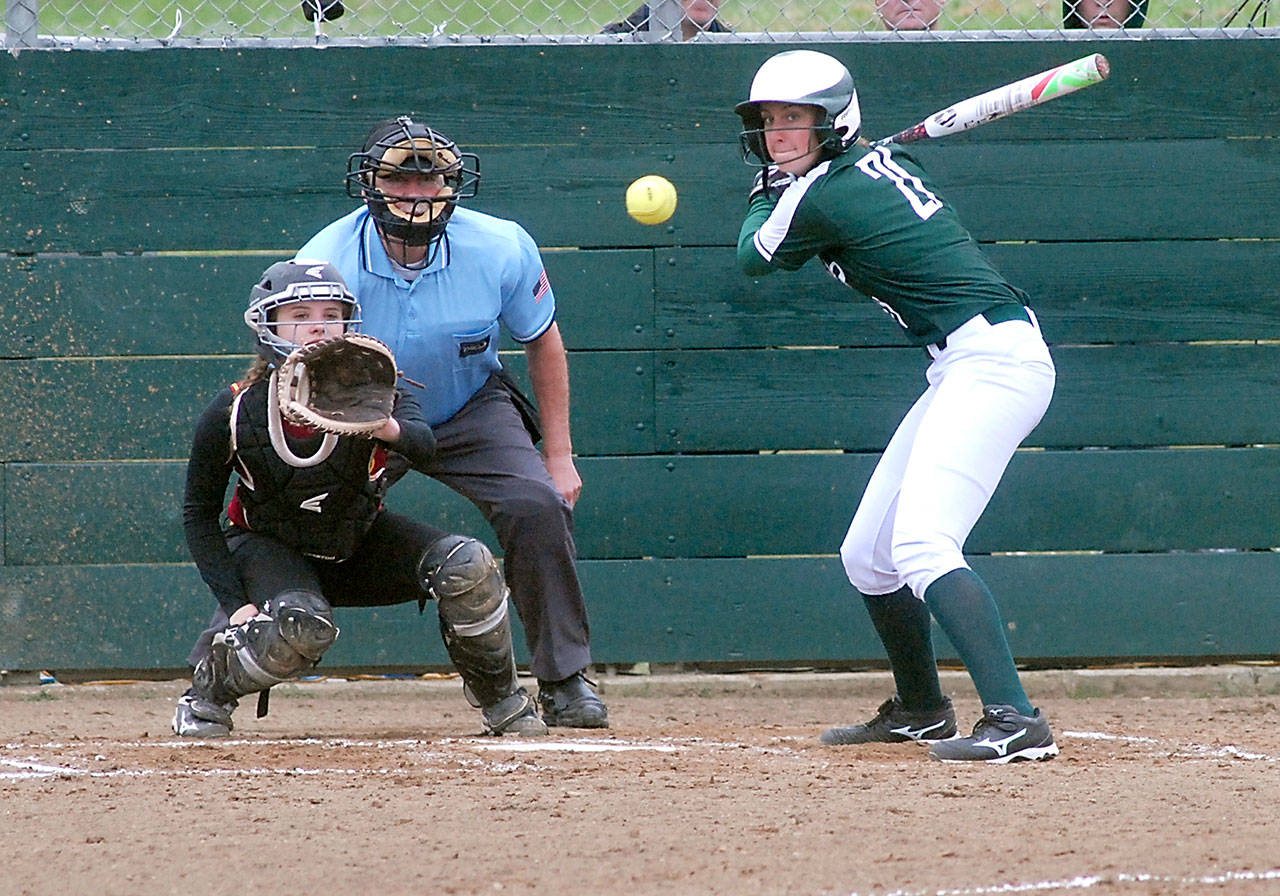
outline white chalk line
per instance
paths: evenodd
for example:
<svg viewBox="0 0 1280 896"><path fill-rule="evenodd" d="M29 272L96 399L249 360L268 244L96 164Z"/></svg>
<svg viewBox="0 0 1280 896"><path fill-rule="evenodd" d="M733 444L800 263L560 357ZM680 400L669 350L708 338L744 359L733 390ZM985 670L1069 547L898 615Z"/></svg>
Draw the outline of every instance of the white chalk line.
<svg viewBox="0 0 1280 896"><path fill-rule="evenodd" d="M1280 880L1280 868L1263 871L1232 871L1196 876L1163 875L1143 873L1088 874L1065 879L932 890L900 890L865 893L852 892L848 896L989 896L993 894L1048 892L1070 890L1083 890L1102 885L1141 885L1160 884L1182 886L1211 886L1220 887L1225 884L1262 882Z"/></svg>
<svg viewBox="0 0 1280 896"><path fill-rule="evenodd" d="M486 736L478 736L470 738L402 739L297 738L180 738L160 740L111 741L108 746L130 748L175 748L208 749L233 746L316 746L335 749L348 748L386 749L391 748L435 747L456 745L480 747L486 749L500 749L523 743L549 752L607 750L611 749L668 751L689 746L725 747L740 749L750 746L744 743L707 741L701 738L666 738L644 741L631 741L623 739L557 738L522 739ZM60 749L74 749L87 747L86 741L49 741L40 743L15 742L0 744L0 749L13 750Z"/></svg>
<svg viewBox="0 0 1280 896"><path fill-rule="evenodd" d="M1233 745L1213 746L1192 743L1184 744L1171 744L1147 737L1139 736L1114 735L1101 732L1088 732L1066 731L1061 733L1061 737L1085 740L1110 741L1173 749L1175 755L1186 755L1209 759L1218 758L1231 758L1251 761L1280 762L1280 756L1245 750Z"/></svg>
<svg viewBox="0 0 1280 896"><path fill-rule="evenodd" d="M394 769L292 768L259 768L255 767L203 769L115 769L98 771L68 766L52 766L41 763L0 759L0 766L9 766L19 770L12 772L0 772L0 780L40 779L70 777L107 778L186 777L247 777L270 776L289 777L339 775L355 776L362 775L391 777L421 774L421 770Z"/></svg>
<svg viewBox="0 0 1280 896"><path fill-rule="evenodd" d="M639 741L616 738L515 738L478 735L474 737L427 739L406 738L402 739L297 738L183 738L156 740L111 741L103 746L131 749L217 749L226 747L311 746L327 749L359 748L381 750L386 749L460 747L500 751L592 753L633 751L669 753L693 748L741 750L776 753L795 753L792 748L753 745L741 742L710 740L699 737L676 738L668 737ZM91 743L72 741L48 741L39 743L12 742L0 744L0 750L58 750L91 748ZM800 740L795 738L780 738L779 740Z"/></svg>
<svg viewBox="0 0 1280 896"><path fill-rule="evenodd" d="M132 749L215 749L241 747L298 746L337 750L352 748L375 749L427 750L423 759L465 767L482 765L486 770L507 771L517 768L537 768L524 763L497 763L479 759L467 760L465 753L441 748L453 747L510 753L580 753L639 752L675 753L700 740L695 738L686 743L672 742L641 742L585 739L523 740L488 737L473 738L366 740L339 738L187 739L115 742L108 746ZM436 771L430 768L398 769L361 767L287 768L234 767L205 769L158 769L136 768L97 770L65 764L52 764L36 758L0 759L0 781L65 777L111 778L116 777L200 777L309 776L328 775L351 776L410 776ZM4 750L34 753L71 749L96 749L107 746L63 741L34 744L7 743L0 746ZM90 759L104 762L109 758L97 751ZM709 744L742 749L746 744Z"/></svg>
<svg viewBox="0 0 1280 896"><path fill-rule="evenodd" d="M475 745L478 749L496 751L519 752L560 752L583 753L621 752L643 751L648 752L671 753L677 752L680 748L675 746L658 744L648 745L568 743L549 744L524 741L518 742L489 744L483 743Z"/></svg>
<svg viewBox="0 0 1280 896"><path fill-rule="evenodd" d="M495 770L538 767L520 763L468 762L449 747L513 754L598 753L631 752L673 753L688 749L739 750L769 754L795 754L794 748L758 746L733 741L668 737L645 741L589 738L509 739L490 737L423 739L306 738L273 738L136 740L113 743L109 745L129 749L210 749L271 746L316 747L326 750L363 749L386 750L426 750L425 760L464 766L479 765ZM54 763L36 758L0 759L0 781L84 776L97 778L126 777L307 776L397 776L428 773L433 769L346 768L342 767L280 768L235 767L206 769L149 769L141 768L97 770ZM1228 759L1280 763L1280 756L1246 750L1232 745L1172 744L1148 737L1091 731L1063 731L1060 738L1124 743L1172 751L1171 755L1199 759ZM83 742L54 741L36 744L6 743L0 749L31 754L58 750L94 748ZM100 753L91 757L102 762L108 758Z"/></svg>

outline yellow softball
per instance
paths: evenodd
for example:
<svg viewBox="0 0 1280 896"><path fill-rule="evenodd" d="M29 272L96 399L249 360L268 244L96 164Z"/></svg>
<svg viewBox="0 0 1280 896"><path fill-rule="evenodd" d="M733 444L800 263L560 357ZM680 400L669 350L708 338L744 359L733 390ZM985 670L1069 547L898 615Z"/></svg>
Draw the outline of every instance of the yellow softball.
<svg viewBox="0 0 1280 896"><path fill-rule="evenodd" d="M670 181L660 175L647 175L637 179L627 188L625 200L628 214L638 222L648 225L655 225L667 221L675 210L677 203L677 191Z"/></svg>

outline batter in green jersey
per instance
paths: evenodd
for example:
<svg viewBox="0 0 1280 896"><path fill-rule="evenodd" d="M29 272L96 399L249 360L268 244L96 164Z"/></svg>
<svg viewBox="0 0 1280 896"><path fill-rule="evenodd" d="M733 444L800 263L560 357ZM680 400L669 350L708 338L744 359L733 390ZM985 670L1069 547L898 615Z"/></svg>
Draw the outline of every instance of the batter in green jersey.
<svg viewBox="0 0 1280 896"><path fill-rule="evenodd" d="M799 268L815 256L838 281L876 301L932 359L925 375L929 386L903 418L868 483L840 550L847 576L861 595L890 662L897 691L869 722L829 729L820 738L826 743L931 742L930 756L938 760L1003 762L1051 758L1058 753L1048 722L1030 702L1020 681L994 598L963 557L964 542L986 507L1015 449L1039 422L1051 399L1056 371L1026 296L998 274L916 161L896 145L873 145L859 137L860 112L851 74L841 62L824 53L800 49L776 54L758 69L747 100L738 105L745 158L760 165L738 244L738 265L751 276ZM985 706L969 737L958 737L954 708L941 690L930 632L932 614L960 655Z"/></svg>
<svg viewBox="0 0 1280 896"><path fill-rule="evenodd" d="M775 203L762 193L752 202L738 253L746 274L767 274L772 267L794 270L816 255L837 280L873 298L903 326L914 344L934 343L976 315L1003 305L1025 306L1026 295L1003 280L913 159L895 146L872 147L862 140L837 157L817 164Z"/></svg>

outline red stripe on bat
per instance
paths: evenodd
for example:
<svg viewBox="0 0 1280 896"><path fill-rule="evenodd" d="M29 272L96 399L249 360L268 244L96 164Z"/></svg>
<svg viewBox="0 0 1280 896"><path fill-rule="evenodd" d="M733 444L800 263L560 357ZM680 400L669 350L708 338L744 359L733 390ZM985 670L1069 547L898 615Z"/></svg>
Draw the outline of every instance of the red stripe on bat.
<svg viewBox="0 0 1280 896"><path fill-rule="evenodd" d="M1045 78L1033 87L1031 93L1031 97L1033 101L1039 100L1043 92L1053 80L1060 69L1055 69L1045 74Z"/></svg>

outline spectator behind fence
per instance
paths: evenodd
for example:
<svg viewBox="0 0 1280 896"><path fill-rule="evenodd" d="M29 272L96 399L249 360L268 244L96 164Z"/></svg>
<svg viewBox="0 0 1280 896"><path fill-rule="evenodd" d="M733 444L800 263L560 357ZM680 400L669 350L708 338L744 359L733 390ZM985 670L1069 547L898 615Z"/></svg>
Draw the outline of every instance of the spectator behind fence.
<svg viewBox="0 0 1280 896"><path fill-rule="evenodd" d="M876 8L887 29L895 31L930 30L935 26L940 16L943 0L877 0Z"/></svg>
<svg viewBox="0 0 1280 896"><path fill-rule="evenodd" d="M716 33L728 33L732 30L717 18L722 0L679 0L683 13L680 23L682 41L691 40L703 32ZM601 31L602 35L615 33L630 34L644 33L648 31L651 14L651 7L644 3L623 20L606 25Z"/></svg>
<svg viewBox="0 0 1280 896"><path fill-rule="evenodd" d="M1148 0L1063 0L1063 24L1066 29L1095 29L1140 28L1144 25L1148 7Z"/></svg>
<svg viewBox="0 0 1280 896"><path fill-rule="evenodd" d="M1063 0L1063 22L1066 29L1140 28L1144 25L1149 0ZM887 29L896 31L929 30L936 26L944 0L877 0L876 8Z"/></svg>

